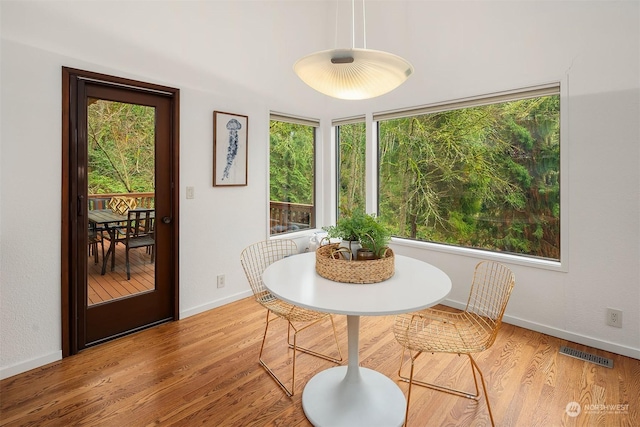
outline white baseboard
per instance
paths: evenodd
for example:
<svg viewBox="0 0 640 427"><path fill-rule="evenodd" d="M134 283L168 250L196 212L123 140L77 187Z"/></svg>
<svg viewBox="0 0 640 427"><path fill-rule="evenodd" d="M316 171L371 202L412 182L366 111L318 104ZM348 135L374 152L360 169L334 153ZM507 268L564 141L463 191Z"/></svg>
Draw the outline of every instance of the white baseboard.
<svg viewBox="0 0 640 427"><path fill-rule="evenodd" d="M552 327L505 314L503 318L503 322L552 336L558 338L588 346L606 351L640 360L640 349L638 349L598 339L591 337L570 332ZM450 300L445 300L441 304L463 310L467 304Z"/></svg>
<svg viewBox="0 0 640 427"><path fill-rule="evenodd" d="M62 351L60 350L45 355L5 367L0 368L0 380L2 380L18 374L26 372L32 369L38 368L48 364L62 359Z"/></svg>
<svg viewBox="0 0 640 427"><path fill-rule="evenodd" d="M8 378L12 376L26 372L33 369L41 367L50 363L58 361L62 359L62 351L60 350L54 352L12 365L4 367L0 367L0 380ZM181 319L239 300L252 295L252 291L248 290L219 300L217 300L180 312L178 317Z"/></svg>
<svg viewBox="0 0 640 427"><path fill-rule="evenodd" d="M503 322L569 341L574 342L640 360L640 350L630 347L597 339L591 337L573 333L538 323L511 316L504 315ZM62 351L60 350L35 358L9 366L0 368L0 380L58 361L62 359ZM252 291L248 290L243 292L232 295L222 299L214 301L180 312L180 320L227 304L250 296L252 295ZM454 308L463 309L466 304L450 300L446 300L441 303Z"/></svg>
<svg viewBox="0 0 640 427"><path fill-rule="evenodd" d="M182 311L179 314L179 319L183 319L206 311L210 310L253 295L250 289L221 299L212 301L205 304Z"/></svg>
<svg viewBox="0 0 640 427"><path fill-rule="evenodd" d="M512 316L505 315L502 320L506 323L549 335L558 338L618 354L640 360L640 349L638 349L570 332L545 325ZM187 310L180 313L180 319L188 317L211 309L216 308L252 295L251 291L245 291L240 293ZM441 304L460 309L464 309L466 303L459 302L451 300L445 300Z"/></svg>

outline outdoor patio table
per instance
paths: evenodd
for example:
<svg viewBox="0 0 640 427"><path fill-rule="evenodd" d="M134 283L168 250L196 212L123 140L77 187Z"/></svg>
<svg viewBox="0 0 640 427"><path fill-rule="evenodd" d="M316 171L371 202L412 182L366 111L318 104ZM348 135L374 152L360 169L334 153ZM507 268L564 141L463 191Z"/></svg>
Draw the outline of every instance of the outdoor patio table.
<svg viewBox="0 0 640 427"><path fill-rule="evenodd" d="M101 275L105 275L107 262L110 255L112 258L112 271L114 270L115 264L115 247L118 227L120 223L126 222L128 219L127 215L118 214L109 209L103 209L99 210L88 210L88 216L89 222L98 225L104 226L104 230L109 233L110 239L110 244L107 252L104 257ZM153 217L155 215L155 211L152 214Z"/></svg>
<svg viewBox="0 0 640 427"><path fill-rule="evenodd" d="M89 221L97 226L103 226L105 231L110 235L110 244L107 252L104 257L101 275L105 275L107 262L110 255L113 256L112 269L113 271L115 264L115 256L114 252L115 250L117 226L120 223L127 221L127 216L116 213L109 209L103 209L99 210L92 210L88 211L88 217Z"/></svg>

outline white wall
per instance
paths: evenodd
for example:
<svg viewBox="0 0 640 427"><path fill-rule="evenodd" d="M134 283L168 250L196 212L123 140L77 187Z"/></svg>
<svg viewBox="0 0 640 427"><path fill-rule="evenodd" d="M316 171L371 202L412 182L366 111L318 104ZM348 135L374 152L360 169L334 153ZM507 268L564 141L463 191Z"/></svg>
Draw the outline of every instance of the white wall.
<svg viewBox="0 0 640 427"><path fill-rule="evenodd" d="M391 51L412 61L416 74L397 91L372 100L351 102L329 99L304 86L290 69L297 58L312 51L334 47L335 2L129 2L125 13L108 2L1 2L0 211L0 379L61 358L60 306L61 66L68 66L173 86L181 89L181 174L180 310L182 318L250 294L239 263L239 251L248 244L266 237L268 113L272 110L323 119L322 188L331 188L328 119L460 98L552 81L568 82L567 153L569 200L566 206L569 250L567 271L561 272L511 263L518 281L506 315L510 322L640 359L640 155L639 2L404 2L369 2L367 12L367 47ZM214 109L249 115L249 186L236 188L212 188L212 113ZM450 304L464 302L475 258L398 244L395 251L430 261L448 273L455 283ZM624 310L622 330L605 326L604 314L607 306ZM227 274L227 286L221 290L215 287L216 274ZM195 186L194 200L184 198L185 186ZM331 211L324 199L322 213Z"/></svg>

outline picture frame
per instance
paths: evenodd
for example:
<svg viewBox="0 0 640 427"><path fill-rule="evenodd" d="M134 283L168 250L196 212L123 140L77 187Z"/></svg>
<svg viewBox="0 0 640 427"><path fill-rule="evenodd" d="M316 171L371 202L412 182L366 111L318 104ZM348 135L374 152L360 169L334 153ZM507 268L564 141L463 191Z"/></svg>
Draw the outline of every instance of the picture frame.
<svg viewBox="0 0 640 427"><path fill-rule="evenodd" d="M248 168L248 116L244 115L218 111L214 111L213 116L213 186L247 186Z"/></svg>

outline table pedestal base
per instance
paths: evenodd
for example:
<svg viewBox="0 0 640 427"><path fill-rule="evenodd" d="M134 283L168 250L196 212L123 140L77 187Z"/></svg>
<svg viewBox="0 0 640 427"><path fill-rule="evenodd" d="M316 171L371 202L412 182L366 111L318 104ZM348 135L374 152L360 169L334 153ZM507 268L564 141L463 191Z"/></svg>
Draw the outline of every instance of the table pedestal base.
<svg viewBox="0 0 640 427"><path fill-rule="evenodd" d="M305 414L310 422L317 427L376 427L400 427L404 421L406 402L404 395L396 383L384 375L369 368L340 366L328 369L317 374L306 384L302 396L302 404Z"/></svg>

